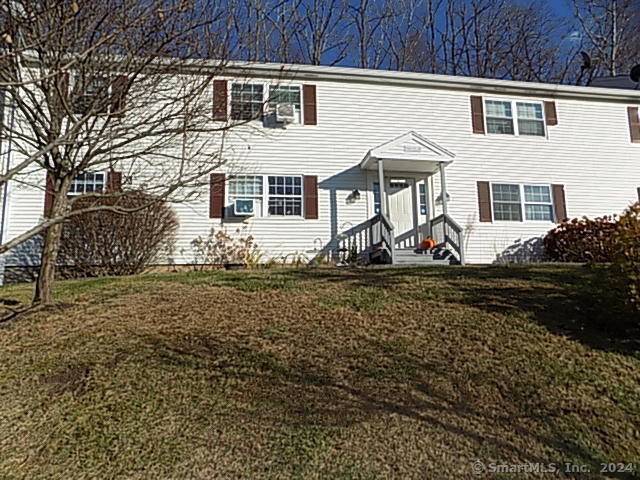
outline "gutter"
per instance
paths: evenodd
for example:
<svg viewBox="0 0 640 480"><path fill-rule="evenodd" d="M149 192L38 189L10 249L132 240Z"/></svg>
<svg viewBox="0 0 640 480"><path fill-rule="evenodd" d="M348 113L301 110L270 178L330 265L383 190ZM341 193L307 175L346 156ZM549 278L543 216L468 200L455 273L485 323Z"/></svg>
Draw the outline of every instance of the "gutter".
<svg viewBox="0 0 640 480"><path fill-rule="evenodd" d="M640 104L640 91L626 90L610 88L562 85L469 77L407 72L339 67L330 67L307 65L237 62L228 62L223 69L224 73L280 78L294 78L300 80L320 80L385 85L408 86L420 88L436 89L500 94L516 94L522 96L597 100L636 104Z"/></svg>

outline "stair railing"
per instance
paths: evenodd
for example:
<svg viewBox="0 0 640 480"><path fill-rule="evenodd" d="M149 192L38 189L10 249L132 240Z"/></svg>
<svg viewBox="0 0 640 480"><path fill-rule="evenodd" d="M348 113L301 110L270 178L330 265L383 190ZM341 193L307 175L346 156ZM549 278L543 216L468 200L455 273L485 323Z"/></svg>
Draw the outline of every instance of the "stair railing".
<svg viewBox="0 0 640 480"><path fill-rule="evenodd" d="M380 246L387 249L392 263L395 257L395 245L393 232L394 228L388 219L384 214L378 214L373 217L337 235L337 251L346 252L349 256L354 249L358 255L364 255L369 254L373 247Z"/></svg>
<svg viewBox="0 0 640 480"><path fill-rule="evenodd" d="M462 227L451 217L447 214L441 214L431 220L431 233L433 238L437 245L442 246L452 251L457 257L461 265L465 265L464 250L464 235Z"/></svg>

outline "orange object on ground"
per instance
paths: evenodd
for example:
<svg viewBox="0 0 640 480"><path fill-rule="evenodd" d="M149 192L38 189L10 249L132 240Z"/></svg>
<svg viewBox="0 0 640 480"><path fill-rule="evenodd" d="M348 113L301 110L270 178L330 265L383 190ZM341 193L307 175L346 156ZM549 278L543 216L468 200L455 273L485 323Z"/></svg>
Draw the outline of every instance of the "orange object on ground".
<svg viewBox="0 0 640 480"><path fill-rule="evenodd" d="M431 238L426 238L422 240L421 244L421 248L427 250L425 249L430 249L435 248L436 244L436 242Z"/></svg>

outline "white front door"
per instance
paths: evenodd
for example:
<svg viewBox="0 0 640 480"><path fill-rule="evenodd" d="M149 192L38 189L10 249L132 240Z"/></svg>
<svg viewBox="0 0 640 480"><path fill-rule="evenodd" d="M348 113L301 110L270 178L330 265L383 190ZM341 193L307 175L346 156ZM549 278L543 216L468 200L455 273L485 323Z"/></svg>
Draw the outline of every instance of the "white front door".
<svg viewBox="0 0 640 480"><path fill-rule="evenodd" d="M397 246L404 248L416 247L416 220L415 202L415 180L411 178L396 178L392 177L386 179L386 190L389 201L389 218L393 225Z"/></svg>

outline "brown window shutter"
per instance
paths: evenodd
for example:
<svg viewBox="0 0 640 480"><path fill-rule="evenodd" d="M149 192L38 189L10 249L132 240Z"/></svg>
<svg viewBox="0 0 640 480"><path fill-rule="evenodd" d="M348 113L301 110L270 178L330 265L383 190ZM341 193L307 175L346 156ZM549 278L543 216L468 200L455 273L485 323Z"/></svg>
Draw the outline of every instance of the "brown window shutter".
<svg viewBox="0 0 640 480"><path fill-rule="evenodd" d="M125 116L126 101L126 97L129 87L129 81L126 75L120 75L115 77L111 84L111 117L121 118Z"/></svg>
<svg viewBox="0 0 640 480"><path fill-rule="evenodd" d="M303 85L303 107L304 125L317 125L317 113L316 90L316 85Z"/></svg>
<svg viewBox="0 0 640 480"><path fill-rule="evenodd" d="M471 104L473 134L485 134L484 117L483 98L480 96L470 96Z"/></svg>
<svg viewBox="0 0 640 480"><path fill-rule="evenodd" d="M318 177L305 175L303 178L304 202L304 217L307 219L318 219Z"/></svg>
<svg viewBox="0 0 640 480"><path fill-rule="evenodd" d="M110 171L107 176L106 188L107 192L117 192L121 190L122 184L122 172Z"/></svg>
<svg viewBox="0 0 640 480"><path fill-rule="evenodd" d="M638 201L640 202L640 187L637 188Z"/></svg>
<svg viewBox="0 0 640 480"><path fill-rule="evenodd" d="M548 126L554 126L558 124L556 105L554 101L545 101L544 104L545 119Z"/></svg>
<svg viewBox="0 0 640 480"><path fill-rule="evenodd" d="M225 80L214 80L213 85L213 120L218 121L227 121L228 101L228 82Z"/></svg>
<svg viewBox="0 0 640 480"><path fill-rule="evenodd" d="M556 217L556 223L559 223L567 219L566 202L564 189L563 185L556 184L551 186L552 188L555 215Z"/></svg>
<svg viewBox="0 0 640 480"><path fill-rule="evenodd" d="M640 126L639 107L628 107L628 114L630 133L632 143L640 143Z"/></svg>
<svg viewBox="0 0 640 480"><path fill-rule="evenodd" d="M489 182L483 181L478 181L477 184L478 195L479 215L479 222L492 222L492 210L491 197L490 186Z"/></svg>
<svg viewBox="0 0 640 480"><path fill-rule="evenodd" d="M53 205L54 198L55 180L53 174L47 170L45 191L44 206L44 216L49 218Z"/></svg>
<svg viewBox="0 0 640 480"><path fill-rule="evenodd" d="M221 173L212 173L210 176L210 218L224 218L225 188L225 174Z"/></svg>

